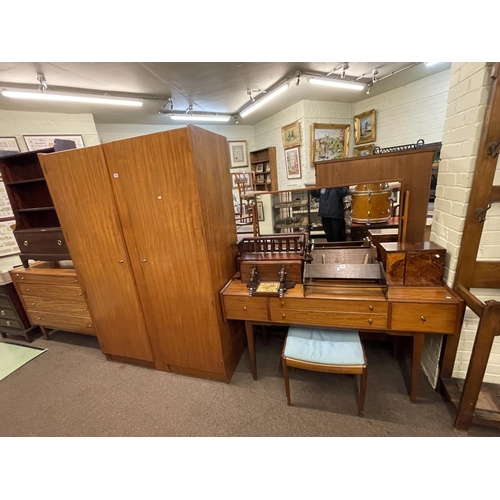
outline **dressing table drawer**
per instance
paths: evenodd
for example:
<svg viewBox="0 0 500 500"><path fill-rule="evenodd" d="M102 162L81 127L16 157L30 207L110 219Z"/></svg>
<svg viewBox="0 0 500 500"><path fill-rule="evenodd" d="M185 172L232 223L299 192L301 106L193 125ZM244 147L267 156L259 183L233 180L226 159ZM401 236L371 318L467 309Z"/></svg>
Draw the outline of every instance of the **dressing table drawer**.
<svg viewBox="0 0 500 500"><path fill-rule="evenodd" d="M224 296L224 306L227 319L236 319L250 321L255 320L268 321L267 302L267 297L229 296Z"/></svg>
<svg viewBox="0 0 500 500"><path fill-rule="evenodd" d="M413 331L420 332L446 333L450 334L454 333L457 319L458 307L456 304L433 304L429 303L425 304L417 303L393 303L392 307L391 330Z"/></svg>

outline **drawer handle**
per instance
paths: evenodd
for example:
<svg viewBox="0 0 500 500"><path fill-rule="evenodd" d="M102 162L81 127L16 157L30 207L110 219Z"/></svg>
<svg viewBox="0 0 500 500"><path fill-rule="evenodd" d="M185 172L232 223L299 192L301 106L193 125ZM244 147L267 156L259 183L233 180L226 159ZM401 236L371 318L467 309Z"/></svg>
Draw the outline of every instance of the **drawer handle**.
<svg viewBox="0 0 500 500"><path fill-rule="evenodd" d="M37 320L41 320L41 317L37 317Z"/></svg>
<svg viewBox="0 0 500 500"><path fill-rule="evenodd" d="M60 247L63 243L62 242L62 240L57 240L57 243Z"/></svg>
<svg viewBox="0 0 500 500"><path fill-rule="evenodd" d="M11 322L10 321L6 321L6 325L9 326L11 325Z"/></svg>
<svg viewBox="0 0 500 500"><path fill-rule="evenodd" d="M373 311L373 306L369 306L369 310L372 311Z"/></svg>
<svg viewBox="0 0 500 500"><path fill-rule="evenodd" d="M23 242L24 246L28 246L29 245L28 241L24 240L26 241Z"/></svg>
<svg viewBox="0 0 500 500"><path fill-rule="evenodd" d="M32 306L36 305L34 304L36 303L31 303Z"/></svg>
<svg viewBox="0 0 500 500"><path fill-rule="evenodd" d="M78 280L74 280L74 283L78 283Z"/></svg>
<svg viewBox="0 0 500 500"><path fill-rule="evenodd" d="M420 320L424 322L426 321L426 318L423 316L422 317L421 315Z"/></svg>
<svg viewBox="0 0 500 500"><path fill-rule="evenodd" d="M281 304L282 308L285 304L284 301L282 301Z"/></svg>
<svg viewBox="0 0 500 500"><path fill-rule="evenodd" d="M83 311L83 312L87 312L88 310L86 307Z"/></svg>
<svg viewBox="0 0 500 500"><path fill-rule="evenodd" d="M118 261L120 262L119 263L121 264L125 261L122 259Z"/></svg>
<svg viewBox="0 0 500 500"><path fill-rule="evenodd" d="M28 287L26 290L27 292L31 290L29 289Z"/></svg>
<svg viewBox="0 0 500 500"><path fill-rule="evenodd" d="M244 306L243 310L246 311L247 310L247 306Z"/></svg>
<svg viewBox="0 0 500 500"><path fill-rule="evenodd" d="M142 262L145 263L148 261L145 259L143 259Z"/></svg>
<svg viewBox="0 0 500 500"><path fill-rule="evenodd" d="M82 296L82 293L79 293L78 296Z"/></svg>
<svg viewBox="0 0 500 500"><path fill-rule="evenodd" d="M0 313L3 317L5 315L5 311L3 310L1 310Z"/></svg>
<svg viewBox="0 0 500 500"><path fill-rule="evenodd" d="M23 280L26 278L24 277L19 278L22 280ZM17 276L19 276L18 274Z"/></svg>
<svg viewBox="0 0 500 500"><path fill-rule="evenodd" d="M285 319L285 315L286 316L283 312L282 317L282 319Z"/></svg>
<svg viewBox="0 0 500 500"><path fill-rule="evenodd" d="M372 324L373 323L372 319L368 319L369 324Z"/></svg>
<svg viewBox="0 0 500 500"><path fill-rule="evenodd" d="M89 324L88 327L91 328L92 326L92 324Z"/></svg>

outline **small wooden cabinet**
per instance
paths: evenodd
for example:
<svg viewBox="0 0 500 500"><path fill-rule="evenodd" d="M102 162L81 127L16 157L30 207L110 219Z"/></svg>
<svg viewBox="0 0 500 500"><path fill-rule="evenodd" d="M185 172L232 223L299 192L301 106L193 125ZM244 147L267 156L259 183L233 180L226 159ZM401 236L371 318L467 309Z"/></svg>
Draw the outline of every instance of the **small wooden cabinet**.
<svg viewBox="0 0 500 500"><path fill-rule="evenodd" d="M68 260L71 258L60 225L59 221L37 154L40 152L47 153L75 148L75 142L56 139L54 147L41 150L10 155L0 158L0 169L16 222L14 234L20 250L20 258L23 264L27 268L29 259L48 261Z"/></svg>
<svg viewBox="0 0 500 500"><path fill-rule="evenodd" d="M255 174L255 183L258 191L276 191L278 187L276 153L276 148L274 147L267 148L250 152L251 169Z"/></svg>
<svg viewBox="0 0 500 500"><path fill-rule="evenodd" d="M37 262L26 269L21 267L10 271L11 277L27 314L32 324L41 326L44 336L48 339L47 329L57 329L91 335L96 335L84 293L72 264L68 262Z"/></svg>

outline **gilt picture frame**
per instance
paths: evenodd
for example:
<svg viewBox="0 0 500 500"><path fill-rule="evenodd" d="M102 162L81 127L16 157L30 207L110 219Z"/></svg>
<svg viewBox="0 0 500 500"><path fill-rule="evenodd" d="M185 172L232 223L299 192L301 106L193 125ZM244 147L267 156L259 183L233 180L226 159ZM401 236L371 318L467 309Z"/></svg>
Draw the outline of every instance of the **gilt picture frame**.
<svg viewBox="0 0 500 500"><path fill-rule="evenodd" d="M247 141L228 141L229 145L231 163L229 168L239 168L248 166L248 158Z"/></svg>
<svg viewBox="0 0 500 500"><path fill-rule="evenodd" d="M346 124L335 124L313 123L311 135L311 165L319 161L323 161L344 158L348 156L350 125Z"/></svg>
<svg viewBox="0 0 500 500"><path fill-rule="evenodd" d="M355 157L373 155L374 147L375 149L375 144L367 144L369 145L358 146L353 148L354 155Z"/></svg>
<svg viewBox="0 0 500 500"><path fill-rule="evenodd" d="M362 144L373 142L376 140L375 108L366 112L354 116L355 138L355 145Z"/></svg>
<svg viewBox="0 0 500 500"><path fill-rule="evenodd" d="M286 126L282 127L282 138L283 146L285 150L292 147L301 146L300 123L301 122L297 121Z"/></svg>

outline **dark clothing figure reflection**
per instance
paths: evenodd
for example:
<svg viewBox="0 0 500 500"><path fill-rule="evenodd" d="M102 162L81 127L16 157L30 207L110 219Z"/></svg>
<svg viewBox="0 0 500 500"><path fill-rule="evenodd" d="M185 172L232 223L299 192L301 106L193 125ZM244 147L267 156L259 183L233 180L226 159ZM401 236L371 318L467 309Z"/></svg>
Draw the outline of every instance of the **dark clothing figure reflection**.
<svg viewBox="0 0 500 500"><path fill-rule="evenodd" d="M348 187L339 187L337 188L323 188L319 190L312 190L311 195L316 198L319 198L319 209L318 214L322 219L323 228L328 242L345 241L346 239L343 198L350 193Z"/></svg>

